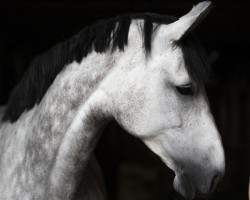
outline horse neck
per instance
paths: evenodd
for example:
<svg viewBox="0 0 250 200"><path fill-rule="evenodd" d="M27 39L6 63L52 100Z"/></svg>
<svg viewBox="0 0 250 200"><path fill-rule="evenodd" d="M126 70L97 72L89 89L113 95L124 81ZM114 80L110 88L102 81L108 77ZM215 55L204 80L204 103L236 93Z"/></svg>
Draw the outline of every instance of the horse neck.
<svg viewBox="0 0 250 200"><path fill-rule="evenodd" d="M105 97L99 89L99 85L111 69L113 65L114 60L108 53L104 54L98 54L93 52L79 64L73 63L69 65L59 74L39 105L36 106L32 119L33 127L29 142L31 146L36 146L36 149L39 149L39 153L33 162L36 166L33 167L39 166L50 171L50 189L55 192L60 191L55 195L59 200L72 193L79 181L79 175L82 174L95 147L99 137L99 132L106 120L107 113L105 113ZM29 151L33 151L32 147ZM65 189L61 190L62 186ZM38 157L44 158L39 159Z"/></svg>
<svg viewBox="0 0 250 200"><path fill-rule="evenodd" d="M37 114L42 116L45 129L49 128L58 133L65 133L76 116L80 109L86 106L89 101L92 100L92 96L98 92L99 86L102 81L106 76L112 68L114 60L112 56L108 53L103 54L99 54L93 51L90 55L83 59L81 63L74 62L65 67L65 68L56 78L54 82L45 95L41 102L37 108Z"/></svg>
<svg viewBox="0 0 250 200"><path fill-rule="evenodd" d="M16 165L20 165L27 177L24 184L33 189L34 183L38 187L37 194L44 190L48 192L48 198L53 197L53 199L64 199L69 196L72 196L80 182L86 166L99 138L99 132L105 123L111 115L110 111L113 103L105 93L112 88L116 80L124 76L120 69L129 66L131 57L135 51L135 46L140 50L142 44L138 42L139 34L137 25L131 24L129 35L133 40L124 52L118 50L105 52L101 54L94 52L91 53L78 64L74 62L66 66L62 72L58 75L42 99L42 101L31 110L22 114L18 121L14 124L6 123L2 129L10 134L4 134L5 137L12 137L11 144L5 142L4 146L12 146L12 155L19 155L17 159L13 159L11 165L6 158L5 167L14 166L10 169L14 174Z"/></svg>

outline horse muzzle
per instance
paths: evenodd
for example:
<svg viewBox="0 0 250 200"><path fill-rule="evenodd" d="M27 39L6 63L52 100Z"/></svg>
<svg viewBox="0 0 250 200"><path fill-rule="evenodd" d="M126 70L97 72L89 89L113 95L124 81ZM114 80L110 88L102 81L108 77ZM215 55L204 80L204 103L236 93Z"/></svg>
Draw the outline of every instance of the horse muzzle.
<svg viewBox="0 0 250 200"><path fill-rule="evenodd" d="M217 171L213 171L215 172L209 174L211 175L205 178L195 179L192 176L185 173L179 174L177 174L174 180L174 186L175 190L181 194L183 196L188 199L194 199L192 198L197 197L201 198L206 197L214 191L219 181L222 179L224 172Z"/></svg>

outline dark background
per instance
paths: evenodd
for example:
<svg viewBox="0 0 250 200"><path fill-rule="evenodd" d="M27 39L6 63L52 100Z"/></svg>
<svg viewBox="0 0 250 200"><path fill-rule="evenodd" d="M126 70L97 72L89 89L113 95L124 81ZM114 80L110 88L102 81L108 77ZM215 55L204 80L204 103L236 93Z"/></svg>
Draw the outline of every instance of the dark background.
<svg viewBox="0 0 250 200"><path fill-rule="evenodd" d="M212 83L206 86L212 109L221 134L226 153L226 173L225 177L215 193L210 199L246 200L248 179L250 132L250 59L249 49L250 41L250 1L236 0L221 0L213 3L217 6L198 28L196 34L200 39L208 53L213 68ZM105 0L78 1L74 0L42 0L27 0L19 1L0 1L0 105L5 104L12 88L20 79L28 64L35 55L45 52L48 48L80 31L84 26L89 25L98 19L114 17L120 14L135 12L154 12L162 14L171 14L179 17L188 12L192 5L199 1L175 0L129 0L125 1ZM127 200L148 200L179 199L172 190L173 173L152 153L139 141L123 131L117 124L113 123L108 126L98 147L97 154L103 169L110 199Z"/></svg>

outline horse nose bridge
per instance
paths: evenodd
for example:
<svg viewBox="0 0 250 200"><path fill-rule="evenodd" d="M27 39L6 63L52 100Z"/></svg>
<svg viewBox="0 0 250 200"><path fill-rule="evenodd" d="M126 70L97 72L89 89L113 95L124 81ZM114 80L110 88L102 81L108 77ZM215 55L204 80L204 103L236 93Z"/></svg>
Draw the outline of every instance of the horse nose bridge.
<svg viewBox="0 0 250 200"><path fill-rule="evenodd" d="M202 170L204 170L207 174L209 180L215 179L219 179L223 176L225 169L225 165L224 150L223 148L220 140L213 140L208 147L204 150L202 162L205 163L201 165ZM216 177L218 178L213 178Z"/></svg>
<svg viewBox="0 0 250 200"><path fill-rule="evenodd" d="M209 156L211 157L211 161L210 161L212 166L213 166L212 170L214 170L220 173L224 174L225 168L225 157L224 150L221 139L219 134L218 132L216 139L212 140L208 151L209 153L208 157Z"/></svg>
<svg viewBox="0 0 250 200"><path fill-rule="evenodd" d="M208 120L206 124L205 122L204 124L201 131L202 132L200 137L199 138L199 144L200 155L212 166L216 168L224 168L224 164L225 160L224 155L224 151L220 134L214 121L212 116L209 116L210 120Z"/></svg>

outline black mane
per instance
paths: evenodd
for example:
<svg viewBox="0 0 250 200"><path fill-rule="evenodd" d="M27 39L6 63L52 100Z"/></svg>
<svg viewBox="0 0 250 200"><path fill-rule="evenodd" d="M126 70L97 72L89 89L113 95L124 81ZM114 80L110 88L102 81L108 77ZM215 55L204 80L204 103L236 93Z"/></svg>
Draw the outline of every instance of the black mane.
<svg viewBox="0 0 250 200"><path fill-rule="evenodd" d="M153 31L153 23L162 24L168 24L177 20L177 18L170 16L162 16L150 13L146 13L142 14L126 15L110 19L100 21L91 26L84 29L76 35L69 39L56 45L55 47L51 48L48 52L37 57L30 63L29 70L24 75L22 79L12 92L9 99L7 108L2 121L9 121L13 122L17 120L24 111L31 109L34 105L39 103L57 75L61 72L63 68L74 61L80 63L83 58L93 51L100 52L104 52L110 48L114 49L118 48L122 51L128 42L128 34L131 20L136 19L140 19L144 20L144 28L142 26L144 42L144 46L146 53L149 53L151 49L151 39ZM194 79L206 79L209 68L204 55L200 53L201 48L192 35L189 35L178 44L183 48L184 58L187 66L187 70Z"/></svg>

